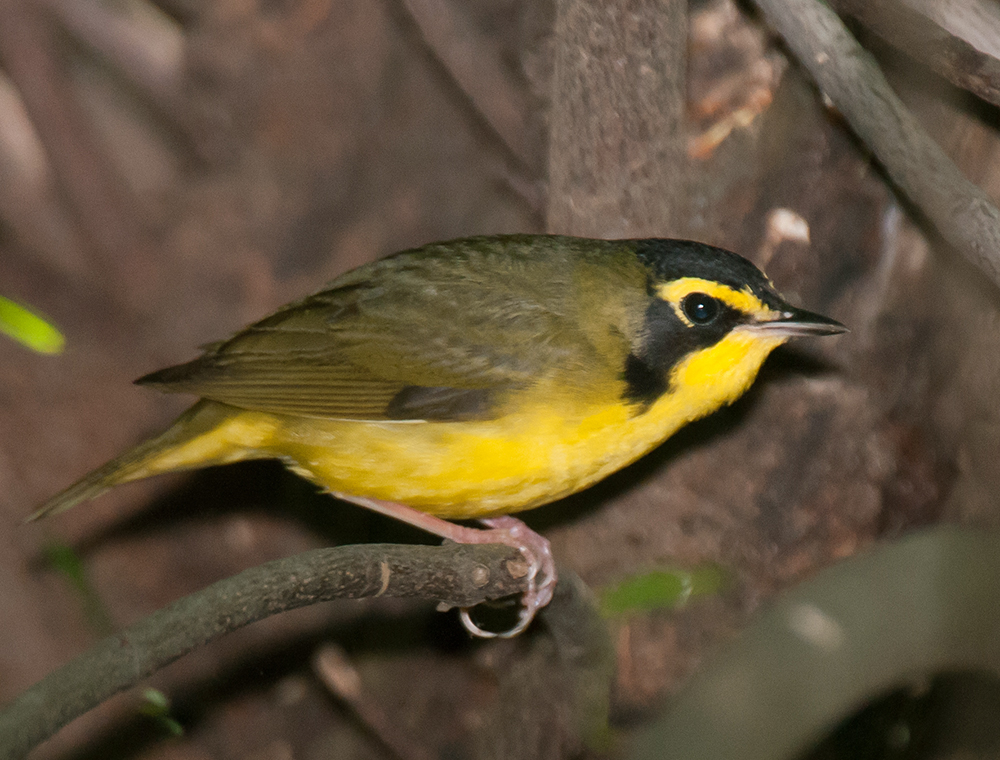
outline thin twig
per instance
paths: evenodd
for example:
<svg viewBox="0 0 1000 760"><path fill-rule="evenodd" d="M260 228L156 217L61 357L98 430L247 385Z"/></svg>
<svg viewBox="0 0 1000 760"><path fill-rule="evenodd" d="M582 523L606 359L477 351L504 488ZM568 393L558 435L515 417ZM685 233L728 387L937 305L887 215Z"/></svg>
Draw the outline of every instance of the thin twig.
<svg viewBox="0 0 1000 760"><path fill-rule="evenodd" d="M963 176L957 167L925 131L892 90L873 59L854 39L836 14L825 4L816 0L754 0L770 24L779 32L796 56L882 165L890 177L930 220L944 239L960 251L995 284L1000 286L1000 212L983 191Z"/></svg>
<svg viewBox="0 0 1000 760"><path fill-rule="evenodd" d="M221 635L277 613L334 599L391 596L439 599L450 606L467 606L521 592L525 589L524 577L516 578L508 571L508 562L524 563L518 551L502 545L448 545L438 546L357 545L315 550L253 568L179 600L119 633L103 639L84 654L42 679L0 712L0 758L19 758L73 719L197 647Z"/></svg>

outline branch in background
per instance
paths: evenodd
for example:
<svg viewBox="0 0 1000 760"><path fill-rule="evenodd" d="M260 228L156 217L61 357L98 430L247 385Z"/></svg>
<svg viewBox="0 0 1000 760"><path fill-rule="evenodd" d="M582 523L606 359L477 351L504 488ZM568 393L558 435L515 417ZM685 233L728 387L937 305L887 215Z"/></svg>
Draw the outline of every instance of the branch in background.
<svg viewBox="0 0 1000 760"><path fill-rule="evenodd" d="M183 35L177 24L164 17L155 22L151 19L139 20L128 17L106 5L92 0L44 0L45 5L52 14L71 35L114 67L136 88L147 95L168 116L179 100L181 91L181 75L183 63ZM154 10L150 6L147 16L152 16Z"/></svg>
<svg viewBox="0 0 1000 760"><path fill-rule="evenodd" d="M247 570L180 600L115 635L106 638L79 657L41 680L0 712L0 757L21 757L68 722L197 647L221 635L277 613L334 599L387 596L438 599L450 606L467 606L525 591L524 577L511 574L524 564L518 551L501 545L448 545L438 546L357 545L316 550Z"/></svg>
<svg viewBox="0 0 1000 760"><path fill-rule="evenodd" d="M755 0L770 25L779 32L791 50L882 165L890 177L930 220L944 239L959 250L996 285L1000 287L1000 212L982 190L968 180L921 126L890 87L873 59L854 39L836 14L820 0Z"/></svg>
<svg viewBox="0 0 1000 760"><path fill-rule="evenodd" d="M417 27L427 46L507 149L526 170L532 171L539 163L530 144L528 122L531 108L526 95L526 89L513 80L496 54L494 40L481 34L466 17L468 11L464 4L455 0L402 0L402 4Z"/></svg>
<svg viewBox="0 0 1000 760"><path fill-rule="evenodd" d="M363 726L398 760L434 760L434 755L414 739L410 730L399 722L394 715L387 711L367 694L359 674L350 661L346 652L335 643L323 644L312 656L313 672L335 697L350 709Z"/></svg>
<svg viewBox="0 0 1000 760"><path fill-rule="evenodd" d="M96 284L96 275L80 255L81 243L78 231L58 198L48 159L26 112L21 98L8 78L0 71L0 223L9 228L17 239L31 251L31 255L45 266L65 277L83 283Z"/></svg>
<svg viewBox="0 0 1000 760"><path fill-rule="evenodd" d="M212 147L218 136L206 138L204 126L197 123L183 88L184 44L183 31L178 23L148 3L134 6L145 10L137 17L134 11L128 15L110 5L92 0L41 0L52 15L72 37L99 58L119 77L129 85L175 135L184 146L202 160L210 162L216 159Z"/></svg>
<svg viewBox="0 0 1000 760"><path fill-rule="evenodd" d="M138 205L114 170L79 103L57 57L58 42L47 20L35 5L24 0L0 0L0 61L20 93L27 111L46 151L58 182L68 202L77 225L90 244L96 267L104 277L110 292L118 301L135 306L148 303L156 289L155 265L152 242L144 228Z"/></svg>
<svg viewBox="0 0 1000 760"><path fill-rule="evenodd" d="M941 525L844 560L783 594L720 655L706 664L665 712L637 736L627 760L716 760L723 758L758 760L821 756L808 751L811 745L872 698L943 672L985 672L1000 676L1000 586L995 582L1000 572L1000 543L994 533ZM969 749L968 756L989 756Z"/></svg>
<svg viewBox="0 0 1000 760"><path fill-rule="evenodd" d="M676 236L683 232L681 203L685 195L686 146L683 123L686 83L687 2L678 0L625 0L611 4L603 0L556 0L554 66L550 120L548 231L600 238Z"/></svg>
<svg viewBox="0 0 1000 760"><path fill-rule="evenodd" d="M949 32L977 49L1000 60L1000 5L994 0L896 0L933 21Z"/></svg>
<svg viewBox="0 0 1000 760"><path fill-rule="evenodd" d="M186 26L197 21L200 14L205 11L205 7L201 0L149 0L150 3L163 13L173 19Z"/></svg>
<svg viewBox="0 0 1000 760"><path fill-rule="evenodd" d="M951 34L923 15L895 3L873 3L868 0L835 0L833 5L839 13L853 17L891 45L928 66L957 86L970 92L990 103L1000 106L1000 61Z"/></svg>

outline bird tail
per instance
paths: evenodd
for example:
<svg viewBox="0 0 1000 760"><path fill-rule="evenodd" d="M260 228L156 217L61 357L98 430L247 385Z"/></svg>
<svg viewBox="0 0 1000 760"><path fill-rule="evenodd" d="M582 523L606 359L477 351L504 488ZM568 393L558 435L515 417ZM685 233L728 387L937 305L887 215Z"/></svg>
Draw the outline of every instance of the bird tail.
<svg viewBox="0 0 1000 760"><path fill-rule="evenodd" d="M212 402L202 401L183 414L164 433L138 445L91 472L64 490L52 497L24 520L28 522L67 510L76 505L94 498L117 485L142 479L163 473L269 456L265 453L248 448L245 441L235 442L228 433L227 424L235 421L232 408Z"/></svg>

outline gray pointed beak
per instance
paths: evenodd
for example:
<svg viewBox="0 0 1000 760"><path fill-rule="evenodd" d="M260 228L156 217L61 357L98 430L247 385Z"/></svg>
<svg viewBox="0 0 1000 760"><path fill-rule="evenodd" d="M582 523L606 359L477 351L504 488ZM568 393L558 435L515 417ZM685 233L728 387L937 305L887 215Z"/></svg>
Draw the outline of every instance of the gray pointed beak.
<svg viewBox="0 0 1000 760"><path fill-rule="evenodd" d="M789 308L773 320L749 324L744 328L756 333L763 333L770 337L786 337L823 336L840 334L848 331L847 327L837 321L821 315L801 309Z"/></svg>

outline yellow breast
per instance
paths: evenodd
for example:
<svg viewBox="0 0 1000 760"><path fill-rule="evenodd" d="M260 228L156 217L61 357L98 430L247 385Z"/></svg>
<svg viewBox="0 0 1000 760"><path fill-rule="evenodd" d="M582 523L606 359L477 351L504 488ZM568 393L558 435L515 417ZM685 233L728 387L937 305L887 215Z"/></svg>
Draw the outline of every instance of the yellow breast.
<svg viewBox="0 0 1000 760"><path fill-rule="evenodd" d="M610 386L604 397L571 392L556 380L542 382L510 404L509 410L497 420L469 422L380 422L308 419L267 415L269 424L242 425L254 431L253 448L263 448L285 460L292 469L327 489L405 504L447 518L475 518L524 510L576 492L639 458L674 433L679 427L736 399L752 382L764 358L782 339L762 340L736 330L717 345L682 362L672 373L670 391L644 410L620 401L620 387ZM262 429L271 431L266 440L259 439Z"/></svg>

